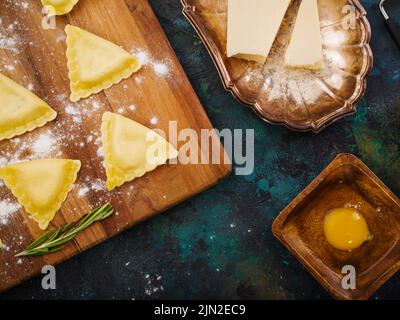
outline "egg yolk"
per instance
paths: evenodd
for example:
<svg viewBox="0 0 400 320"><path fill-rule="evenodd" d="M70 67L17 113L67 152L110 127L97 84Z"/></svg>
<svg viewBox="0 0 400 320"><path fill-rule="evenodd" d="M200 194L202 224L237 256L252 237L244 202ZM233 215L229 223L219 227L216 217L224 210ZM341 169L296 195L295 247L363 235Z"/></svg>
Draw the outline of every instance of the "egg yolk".
<svg viewBox="0 0 400 320"><path fill-rule="evenodd" d="M359 212L354 209L348 208L338 208L340 209L335 209L329 212L324 221L324 231L327 241L334 247L340 250L352 250L358 248L366 241L373 239L369 231L368 226L363 216Z"/></svg>

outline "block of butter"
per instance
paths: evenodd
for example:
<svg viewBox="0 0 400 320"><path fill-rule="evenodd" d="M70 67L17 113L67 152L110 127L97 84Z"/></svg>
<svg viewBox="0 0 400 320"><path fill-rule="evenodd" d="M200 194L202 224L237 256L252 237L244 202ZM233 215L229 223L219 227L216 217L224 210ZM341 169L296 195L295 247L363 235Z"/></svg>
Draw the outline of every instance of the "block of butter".
<svg viewBox="0 0 400 320"><path fill-rule="evenodd" d="M322 46L320 24L317 0L302 0L299 9L289 46L285 55L285 66L295 68L301 68L315 70L322 69L324 65L323 60Z"/></svg>
<svg viewBox="0 0 400 320"><path fill-rule="evenodd" d="M227 57L236 57L261 63L265 63L280 27L291 0L228 0L228 12Z"/></svg>

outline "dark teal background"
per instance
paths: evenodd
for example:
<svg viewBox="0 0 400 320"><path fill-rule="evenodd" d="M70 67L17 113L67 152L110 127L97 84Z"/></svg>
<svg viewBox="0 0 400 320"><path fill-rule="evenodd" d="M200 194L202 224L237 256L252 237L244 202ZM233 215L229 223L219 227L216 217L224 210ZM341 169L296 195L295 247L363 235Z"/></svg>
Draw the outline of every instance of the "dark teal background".
<svg viewBox="0 0 400 320"><path fill-rule="evenodd" d="M235 298L266 299L329 299L329 296L301 265L271 234L271 223L280 211L340 152L350 152L360 157L396 194L400 196L400 153L399 149L400 131L400 53L385 28L375 0L363 0L373 32L372 45L375 57L375 66L369 78L367 93L358 106L358 113L336 123L317 135L309 133L294 133L282 127L265 124L251 110L240 105L229 93L225 92L217 72L200 39L181 13L181 3L177 0L152 0L151 3L215 128L255 128L255 173L250 176L232 176L215 187L173 209L114 238L57 267L57 291L42 291L39 277L33 279L1 295L3 299L21 298L28 299L61 298L72 299L127 299L158 298L176 299ZM400 298L400 274L397 274L374 295L373 299ZM390 10L394 18L400 19L400 10Z"/></svg>

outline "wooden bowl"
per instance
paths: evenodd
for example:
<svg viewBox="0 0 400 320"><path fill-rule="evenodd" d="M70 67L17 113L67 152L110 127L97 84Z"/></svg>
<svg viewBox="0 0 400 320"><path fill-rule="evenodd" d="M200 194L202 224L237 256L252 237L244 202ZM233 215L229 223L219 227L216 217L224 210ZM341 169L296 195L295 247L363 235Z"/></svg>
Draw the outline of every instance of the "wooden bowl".
<svg viewBox="0 0 400 320"><path fill-rule="evenodd" d="M395 273L400 268L400 201L368 167L353 155L349 154L341 154L299 195L283 210L275 220L272 227L273 233L298 259L333 297L339 299L367 299ZM373 239L365 243L359 248L352 251L345 251L337 250L328 243L323 232L323 222L326 214L332 209L349 206L356 206L366 219ZM350 290L342 289L342 268L345 264L355 266L356 274L356 290Z"/></svg>
<svg viewBox="0 0 400 320"><path fill-rule="evenodd" d="M292 130L318 132L335 121L356 111L356 104L365 93L367 76L373 65L373 56L369 44L371 37L371 29L366 17L366 12L358 0L318 0L325 66L323 70L317 72L313 71L288 69L283 67L283 57L289 42L300 0L293 0L287 15L265 65L234 58L228 58L226 52L227 24L227 0L181 0L184 7L183 13L194 27L208 50L216 66L225 87L229 91L242 103L251 107L259 117L270 123L284 125Z"/></svg>

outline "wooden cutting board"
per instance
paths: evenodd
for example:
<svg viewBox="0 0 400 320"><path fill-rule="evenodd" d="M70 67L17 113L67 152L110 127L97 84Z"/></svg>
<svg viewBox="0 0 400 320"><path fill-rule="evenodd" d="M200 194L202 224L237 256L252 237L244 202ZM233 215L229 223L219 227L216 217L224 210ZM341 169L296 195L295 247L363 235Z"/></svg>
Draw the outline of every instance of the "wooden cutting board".
<svg viewBox="0 0 400 320"><path fill-rule="evenodd" d="M213 185L230 173L230 165L195 165L165 165L146 175L111 192L104 190L105 173L99 136L102 113L106 111L118 112L151 128L160 128L168 133L169 121L176 120L178 129L193 128L197 133L212 126L152 10L147 0L81 0L70 14L57 18L55 31L42 28L43 16L39 0L2 0L0 4L0 71L31 90L50 104L58 113L58 118L44 127L10 141L0 142L0 163L18 160L48 158L63 158L78 159L82 161L82 168L75 186L52 223L53 227L75 221L95 207L108 201L112 203L117 213L104 222L94 225L80 235L61 252L46 256L17 259L13 256L22 250L34 239L43 233L23 209L3 216L0 223L0 238L5 245L0 251L0 292L5 290L40 272L42 267L48 264L55 265L120 232L131 227L137 223L169 208ZM122 46L127 50L139 52L142 60L147 63L137 74L100 94L72 105L68 100L69 92L64 28L67 23L83 28ZM3 206L16 206L16 200L5 186L0 184L0 200ZM224 152L221 147L217 154L222 158ZM178 141L178 147L185 143Z"/></svg>

